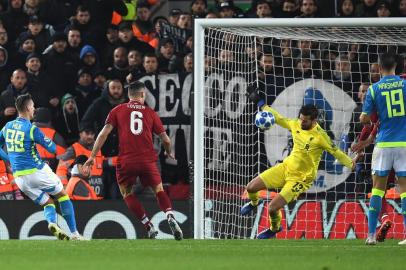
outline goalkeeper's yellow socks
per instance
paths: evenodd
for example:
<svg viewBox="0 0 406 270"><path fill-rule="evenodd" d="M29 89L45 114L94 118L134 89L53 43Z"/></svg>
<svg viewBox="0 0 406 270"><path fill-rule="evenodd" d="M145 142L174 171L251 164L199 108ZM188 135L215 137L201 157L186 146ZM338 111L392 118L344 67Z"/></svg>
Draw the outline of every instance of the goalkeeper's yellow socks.
<svg viewBox="0 0 406 270"><path fill-rule="evenodd" d="M385 191L377 189L378 188L373 188L372 190L372 194L369 205L368 218L368 232L371 234L375 234L378 220L378 217L381 210L382 204L382 199L385 193Z"/></svg>
<svg viewBox="0 0 406 270"><path fill-rule="evenodd" d="M276 214L272 215L269 215L269 216L271 227L270 227L273 232L275 232L279 230L281 226L282 217L282 213L281 210L278 210Z"/></svg>
<svg viewBox="0 0 406 270"><path fill-rule="evenodd" d="M248 196L251 201L251 203L253 206L257 206L259 201L259 192L251 193L248 192Z"/></svg>
<svg viewBox="0 0 406 270"><path fill-rule="evenodd" d="M404 220L404 226L406 230L406 192L405 192L401 194L400 193L401 201L401 209Z"/></svg>

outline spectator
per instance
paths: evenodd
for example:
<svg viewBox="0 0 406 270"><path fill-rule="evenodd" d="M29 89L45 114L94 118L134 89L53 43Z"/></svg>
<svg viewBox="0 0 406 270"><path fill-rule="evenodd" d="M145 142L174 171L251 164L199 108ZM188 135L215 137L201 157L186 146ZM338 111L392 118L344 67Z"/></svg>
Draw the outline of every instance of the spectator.
<svg viewBox="0 0 406 270"><path fill-rule="evenodd" d="M25 32L21 34L18 45L18 50L16 55L14 59L14 65L18 68L24 68L25 66L25 61L28 55L29 54L36 51L35 50L36 46L34 38L35 37L30 34Z"/></svg>
<svg viewBox="0 0 406 270"><path fill-rule="evenodd" d="M347 54L342 54L337 57L335 61L335 67L333 73L333 77L332 79L335 85L339 86L342 90L355 99L354 93L358 87L358 84L361 80L361 78L357 76L358 74L350 72L352 67Z"/></svg>
<svg viewBox="0 0 406 270"><path fill-rule="evenodd" d="M54 126L57 132L61 134L65 141L67 145L70 145L79 139L79 115L78 110L75 99L71 94L67 93L61 99L61 109L58 114L54 121Z"/></svg>
<svg viewBox="0 0 406 270"><path fill-rule="evenodd" d="M390 17L391 15L391 8L389 3L385 1L379 1L376 6L376 17Z"/></svg>
<svg viewBox="0 0 406 270"><path fill-rule="evenodd" d="M256 17L259 18L268 18L272 17L272 8L269 2L265 0L260 0L257 2L256 9Z"/></svg>
<svg viewBox="0 0 406 270"><path fill-rule="evenodd" d="M81 124L79 132L79 140L68 147L65 153L59 157L59 162L56 173L61 180L63 185L65 186L68 184L69 174L70 174L69 169L74 162L75 158L81 155L86 155L84 156L89 157L95 141L95 133L94 129L90 126L85 126ZM89 179L89 184L93 186L97 196L104 197L104 193L103 170L107 167L112 166L115 162L112 158L108 159L104 157L100 150L96 156L94 165L92 166Z"/></svg>
<svg viewBox="0 0 406 270"><path fill-rule="evenodd" d="M41 53L47 48L49 43L50 43L51 37L51 33L49 29L45 28L43 23L38 16L34 15L29 18L28 29L27 31L22 33L19 38L26 33L27 33L33 36L34 38L35 43L36 47L36 52Z"/></svg>
<svg viewBox="0 0 406 270"><path fill-rule="evenodd" d="M119 35L118 26L112 24L107 28L105 41L102 47L102 51L103 53L101 56L102 66L103 68L107 68L113 64L113 57L114 51L119 45Z"/></svg>
<svg viewBox="0 0 406 270"><path fill-rule="evenodd" d="M313 75L312 68L312 63L310 59L308 58L300 58L295 60L295 65L294 76L296 80L300 80L308 78L314 78L315 76Z"/></svg>
<svg viewBox="0 0 406 270"><path fill-rule="evenodd" d="M183 12L179 9L172 9L170 13L169 14L168 20L171 25L176 26L177 26L177 25L180 15Z"/></svg>
<svg viewBox="0 0 406 270"><path fill-rule="evenodd" d="M185 72L188 73L192 73L193 71L193 57L192 53L187 54L184 58L184 60L183 67Z"/></svg>
<svg viewBox="0 0 406 270"><path fill-rule="evenodd" d="M104 72L100 71L96 73L94 77L93 82L94 83L96 92L98 92L102 93L102 91L104 88L105 84L107 80L107 78Z"/></svg>
<svg viewBox="0 0 406 270"><path fill-rule="evenodd" d="M395 7L394 11L396 11L396 16L401 17L406 17L406 0L398 0L394 2L394 7Z"/></svg>
<svg viewBox="0 0 406 270"><path fill-rule="evenodd" d="M121 22L119 26L119 46L121 46L127 49L127 51L134 48L139 50L141 53L146 54L144 53L154 52L154 49L147 43L141 41L134 37L132 30L132 25L127 22Z"/></svg>
<svg viewBox="0 0 406 270"><path fill-rule="evenodd" d="M144 72L142 64L142 54L138 51L134 49L128 53L128 54L127 58L129 67L128 71L129 73L126 78L126 82L128 83L132 82L135 78L140 77L140 75Z"/></svg>
<svg viewBox="0 0 406 270"><path fill-rule="evenodd" d="M6 49L4 47L0 46L0 92L4 90L8 84L11 73L11 68L9 64L8 63L8 53ZM0 34L1 36L1 32Z"/></svg>
<svg viewBox="0 0 406 270"><path fill-rule="evenodd" d="M216 12L210 11L209 11L206 16L205 18L219 18L218 14Z"/></svg>
<svg viewBox="0 0 406 270"><path fill-rule="evenodd" d="M105 31L112 21L112 17L113 11L117 13L122 16L126 16L128 13L128 11L124 1L120 0L102 0L104 1L96 0L81 1L86 3L89 11L92 16L92 23L94 27L102 30L101 34L104 36L105 35Z"/></svg>
<svg viewBox="0 0 406 270"><path fill-rule="evenodd" d="M312 18L317 17L317 14L318 8L316 3L315 0L301 0L300 6L300 10L301 14L297 17L302 18Z"/></svg>
<svg viewBox="0 0 406 270"><path fill-rule="evenodd" d="M192 18L190 14L185 12L179 16L179 19L177 23L177 26L182 29L191 29L192 23Z"/></svg>
<svg viewBox="0 0 406 270"><path fill-rule="evenodd" d="M79 119L81 119L87 109L93 101L95 99L101 94L96 90L93 84L92 73L89 69L83 68L78 71L78 78L76 87L72 93L75 97L76 102L79 114Z"/></svg>
<svg viewBox="0 0 406 270"><path fill-rule="evenodd" d="M376 4L377 0L362 0L362 2L357 5L355 11L355 16L358 17L375 17L376 15Z"/></svg>
<svg viewBox="0 0 406 270"><path fill-rule="evenodd" d="M67 49L66 49L68 54L72 56L72 58L77 60L78 62L80 58L80 53L82 48L81 43L82 45L82 42L80 30L72 27L72 28L69 29L67 38L68 44Z"/></svg>
<svg viewBox="0 0 406 270"><path fill-rule="evenodd" d="M146 54L143 59L143 67L145 71L146 74L154 74L158 72L158 59L156 55L151 53L147 54Z"/></svg>
<svg viewBox="0 0 406 270"><path fill-rule="evenodd" d="M6 165L5 161L1 160L0 161L0 200L23 200L24 198L21 193L21 192L18 187L14 182L14 179L10 168Z"/></svg>
<svg viewBox="0 0 406 270"><path fill-rule="evenodd" d="M282 4L282 8L281 17L286 18L293 18L298 16L298 8L296 0L284 0Z"/></svg>
<svg viewBox="0 0 406 270"><path fill-rule="evenodd" d="M51 86L49 83L47 76L44 71L41 70L41 60L40 55L34 53L30 53L26 59L25 65L27 69L27 85L32 97L36 107L45 107L49 106L48 96L51 91Z"/></svg>
<svg viewBox="0 0 406 270"><path fill-rule="evenodd" d="M68 20L75 15L77 7L78 7L81 1L77 0L46 0L44 1L40 1L39 10L37 15L47 24L52 25L57 32L62 32L65 28Z"/></svg>
<svg viewBox="0 0 406 270"><path fill-rule="evenodd" d="M192 0L190 8L192 17L195 18L205 18L207 11L207 1L205 0Z"/></svg>
<svg viewBox="0 0 406 270"><path fill-rule="evenodd" d="M80 57L82 68L84 68L91 72L92 75L96 73L96 72L100 70L100 66L98 58L98 55L95 49L90 45L84 45L80 52Z"/></svg>
<svg viewBox="0 0 406 270"><path fill-rule="evenodd" d="M75 87L76 76L78 68L78 63L66 52L67 46L67 39L65 33L55 33L51 38L52 46L46 53L43 58L44 70L46 71L51 84L50 103L53 113L57 113L56 112L59 106L59 102L62 96L64 96L67 92Z"/></svg>
<svg viewBox="0 0 406 270"><path fill-rule="evenodd" d="M27 79L25 71L18 69L13 72L10 80L10 84L7 86L6 90L1 93L0 100L0 126L2 127L8 122L15 119L17 115L17 112L15 106L15 100L19 95L24 94L28 92L27 85Z"/></svg>
<svg viewBox="0 0 406 270"><path fill-rule="evenodd" d="M338 16L343 17L354 17L355 13L355 5L354 0L340 0L339 4L338 5Z"/></svg>
<svg viewBox="0 0 406 270"><path fill-rule="evenodd" d="M234 6L231 1L225 1L221 3L220 2L219 9L219 14L220 18L232 18L236 16L236 13L234 9Z"/></svg>
<svg viewBox="0 0 406 270"><path fill-rule="evenodd" d="M22 5L23 7L23 0L11 0L8 7L7 11L2 14L1 19L5 29L6 29L8 34L8 38L10 42L14 42L21 32L22 33L25 29L23 28L27 25L29 16L23 12Z"/></svg>
<svg viewBox="0 0 406 270"><path fill-rule="evenodd" d="M379 64L377 63L372 63L370 64L369 73L369 80L371 84L378 82L380 79Z"/></svg>
<svg viewBox="0 0 406 270"><path fill-rule="evenodd" d="M25 2L23 6L23 12L29 16L33 16L37 15L37 14L39 10L39 6L40 0L25 0Z"/></svg>
<svg viewBox="0 0 406 270"><path fill-rule="evenodd" d="M145 3L141 2L142 3L137 3L137 18L132 25L132 30L135 37L144 42L149 43L154 37L154 26L151 20L151 14L149 5Z"/></svg>
<svg viewBox="0 0 406 270"><path fill-rule="evenodd" d="M166 38L161 40L160 51L158 59L159 64L159 68L158 68L160 73L172 73L178 70L179 70L178 60L176 55L175 54L175 49L173 40L169 38Z"/></svg>
<svg viewBox="0 0 406 270"><path fill-rule="evenodd" d="M129 71L129 67L127 57L127 50L123 47L119 47L114 51L113 62L113 66L112 66L107 69L107 78L110 79L117 79L117 78L123 83L127 82L126 81L126 76L128 75Z"/></svg>
<svg viewBox="0 0 406 270"><path fill-rule="evenodd" d="M53 128L52 123L52 115L50 110L44 107L40 107L35 110L33 121L33 124L37 126L44 134L48 138L55 142L56 146L56 153L50 153L44 148L40 145L36 145L37 150L40 156L50 167L55 172L58 164L57 157L65 152L67 147L65 141L61 135Z"/></svg>
<svg viewBox="0 0 406 270"><path fill-rule="evenodd" d="M83 170L83 164L87 161L87 156L83 155L78 155L71 166L71 176L66 187L66 191L71 200L99 200L104 198L102 197L98 197L96 191L94 190L100 187L96 185L94 187L90 185L89 180L90 172Z"/></svg>

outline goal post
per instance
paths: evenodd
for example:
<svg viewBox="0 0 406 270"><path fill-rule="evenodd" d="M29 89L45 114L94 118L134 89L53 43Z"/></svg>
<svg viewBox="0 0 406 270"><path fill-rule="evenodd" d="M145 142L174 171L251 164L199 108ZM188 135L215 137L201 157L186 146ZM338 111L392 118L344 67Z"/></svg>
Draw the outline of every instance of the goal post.
<svg viewBox="0 0 406 270"><path fill-rule="evenodd" d="M192 141L194 174L193 178L194 239L219 238L253 238L260 229L268 225L266 220L267 210L266 204L258 210L258 214L243 218L239 214L239 207L247 200L244 188L248 181L265 169L278 163L289 154L292 147L288 132L277 125L264 133L255 128L253 119L257 108L245 98L247 86L253 85L266 94L267 102L287 117L296 118L301 105L311 103L317 106L323 117L320 121L334 142L344 151L350 153L349 146L357 135L354 129L359 128L359 121L354 116L359 109L358 90L362 85L375 82L374 64L379 53L389 50L406 53L406 18L326 18L298 19L195 19L194 24L194 46L193 135ZM323 155L316 180L312 188L283 210L283 224L287 229L281 238L359 238L365 236L368 198L370 183L344 168L328 155ZM399 202L395 196L388 199L388 207L395 230L389 237L403 238L403 231ZM267 201L273 196L271 191L261 195Z"/></svg>

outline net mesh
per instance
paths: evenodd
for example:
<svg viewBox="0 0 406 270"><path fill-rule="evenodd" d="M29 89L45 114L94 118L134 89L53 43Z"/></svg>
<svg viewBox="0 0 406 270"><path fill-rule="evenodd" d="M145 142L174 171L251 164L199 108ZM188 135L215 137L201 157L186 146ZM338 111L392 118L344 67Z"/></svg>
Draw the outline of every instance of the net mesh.
<svg viewBox="0 0 406 270"><path fill-rule="evenodd" d="M276 126L265 132L258 130L253 124L257 108L245 98L247 86L256 86L266 95L267 103L284 115L290 118L297 118L300 107L305 104L313 104L318 107L320 116L318 122L325 129L332 140L345 152L352 156L350 145L356 142L363 126L357 121L361 112L363 96L370 84L380 80L377 62L379 53L391 50L401 54L405 52L406 38L406 27L288 27L238 27L230 28L208 27L205 31L205 65L204 80L205 109L204 194L204 238L254 238L258 232L268 227L267 204L259 206L256 214L244 218L239 214L240 208L247 200L247 195L244 191L248 182L264 170L281 162L291 151L293 143L288 130ZM323 154L317 177L312 187L295 201L283 209L283 232L277 235L281 238L365 238L367 231L367 217L368 193L371 189L370 165L373 146L365 148L365 156L358 162L356 172L352 173L340 164L330 154ZM398 195L392 188L388 194L387 215L394 225L387 237L404 238ZM270 190L259 195L267 201L271 200L277 190Z"/></svg>

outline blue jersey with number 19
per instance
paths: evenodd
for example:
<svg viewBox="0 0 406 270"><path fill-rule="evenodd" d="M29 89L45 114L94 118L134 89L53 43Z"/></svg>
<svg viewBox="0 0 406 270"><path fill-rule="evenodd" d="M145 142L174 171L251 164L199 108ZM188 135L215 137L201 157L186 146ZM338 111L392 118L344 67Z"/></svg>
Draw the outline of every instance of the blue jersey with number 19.
<svg viewBox="0 0 406 270"><path fill-rule="evenodd" d="M2 147L5 143L11 165L12 166L13 174L16 177L33 173L37 170L43 168L45 164L40 157L36 148L36 142L52 153L56 153L56 147L55 143L44 135L41 130L26 119L22 118L17 118L16 120L8 122L3 128L0 133L0 147Z"/></svg>
<svg viewBox="0 0 406 270"><path fill-rule="evenodd" d="M380 122L380 126L377 137L377 147L406 147L406 114L405 110L406 96L406 90L405 81L398 76L392 75L384 76L381 80L369 87L363 106L363 113L370 115L376 110Z"/></svg>

